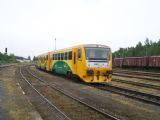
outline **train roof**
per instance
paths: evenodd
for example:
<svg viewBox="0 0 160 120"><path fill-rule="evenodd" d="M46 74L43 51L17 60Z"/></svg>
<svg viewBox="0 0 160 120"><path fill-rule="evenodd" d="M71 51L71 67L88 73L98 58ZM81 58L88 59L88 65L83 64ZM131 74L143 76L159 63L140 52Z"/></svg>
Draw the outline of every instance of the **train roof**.
<svg viewBox="0 0 160 120"><path fill-rule="evenodd" d="M75 46L62 49L50 51L51 52L44 53L37 56L38 57L47 55L48 53L52 53L62 51L67 51L73 49L71 48L82 47L99 47L106 48L110 48L110 47L106 45L96 44L80 44L82 45L77 45Z"/></svg>
<svg viewBox="0 0 160 120"><path fill-rule="evenodd" d="M98 47L111 48L109 46L100 44L84 44L79 46L88 47ZM77 46L76 45L76 47L77 47Z"/></svg>
<svg viewBox="0 0 160 120"><path fill-rule="evenodd" d="M78 47L98 47L111 48L109 46L98 44L83 44L81 45L77 45L75 46L62 49L51 51L52 52L56 52L70 49Z"/></svg>

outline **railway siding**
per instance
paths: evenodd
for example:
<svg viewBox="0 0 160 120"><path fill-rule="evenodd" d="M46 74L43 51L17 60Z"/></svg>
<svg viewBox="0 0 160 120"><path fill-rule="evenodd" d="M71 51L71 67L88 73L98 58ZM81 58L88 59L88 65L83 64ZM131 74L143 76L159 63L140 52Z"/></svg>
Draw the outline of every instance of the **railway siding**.
<svg viewBox="0 0 160 120"><path fill-rule="evenodd" d="M129 77L123 76L125 77L121 76L113 76L113 80L115 79L122 80L126 81L124 80L129 81L133 82L131 81L135 82L147 84L155 86L160 86L160 81L149 80L145 79L135 78L131 77L133 78Z"/></svg>
<svg viewBox="0 0 160 120"><path fill-rule="evenodd" d="M116 69L113 69L113 74L116 76L121 76L126 77L137 78L147 80L156 81L160 82L160 73L158 72L151 72L137 71L132 70L118 69L114 68Z"/></svg>
<svg viewBox="0 0 160 120"><path fill-rule="evenodd" d="M139 71L131 70L119 69L121 68L118 69L114 68L114 72L126 73L135 74L141 75L142 74L148 76L160 77L160 73L158 72L151 72Z"/></svg>
<svg viewBox="0 0 160 120"><path fill-rule="evenodd" d="M148 88L160 90L160 86L148 84L140 82L137 82L125 80L114 79L113 78L112 83L114 82L118 82L120 85L122 83L129 84L137 86L145 87Z"/></svg>
<svg viewBox="0 0 160 120"><path fill-rule="evenodd" d="M113 85L118 85L120 87L124 87L128 89L138 91L144 93L146 93L157 96L160 96L160 78L158 78L159 74L159 73L143 72L134 71L128 70L130 71L119 69L118 70L114 70L115 72L114 74L112 83L109 83ZM149 73L150 73L150 75L146 74Z"/></svg>
<svg viewBox="0 0 160 120"><path fill-rule="evenodd" d="M89 104L93 105L98 108L106 112L109 112L122 117L123 119L127 119L127 118L131 120L134 119L148 119L148 120L152 119L151 117L154 113L154 117L157 116L155 119L157 119L159 113L155 112L158 110L159 112L159 107L157 107L153 105L151 105L130 99L120 95L105 91L96 89L96 88L91 87L82 83L78 83L71 80L66 79L61 76L62 77L52 75L39 71L38 71L33 67L31 67L32 72L33 72L41 78L45 80L51 84L56 84L59 88L63 88L64 91L68 91L70 94L75 96L85 101Z"/></svg>
<svg viewBox="0 0 160 120"><path fill-rule="evenodd" d="M100 89L108 90L109 91L123 95L129 97L140 100L145 102L150 103L157 105L159 105L160 107L160 96L155 95L146 93L147 92L141 92L137 90L132 89L125 86L121 86L113 83L111 84L104 84L107 86L103 87L100 87Z"/></svg>

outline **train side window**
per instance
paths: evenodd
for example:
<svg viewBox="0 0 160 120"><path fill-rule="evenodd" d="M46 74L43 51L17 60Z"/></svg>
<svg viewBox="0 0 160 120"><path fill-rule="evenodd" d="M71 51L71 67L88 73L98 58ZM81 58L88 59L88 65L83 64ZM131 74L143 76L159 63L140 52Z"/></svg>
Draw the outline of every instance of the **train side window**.
<svg viewBox="0 0 160 120"><path fill-rule="evenodd" d="M54 54L52 54L52 60L56 59L54 58Z"/></svg>
<svg viewBox="0 0 160 120"><path fill-rule="evenodd" d="M61 56L59 52L58 54L58 60L62 59L61 58Z"/></svg>
<svg viewBox="0 0 160 120"><path fill-rule="evenodd" d="M81 57L81 51L82 50L78 49L78 58L80 61Z"/></svg>
<svg viewBox="0 0 160 120"><path fill-rule="evenodd" d="M54 54L54 60L56 60L56 54Z"/></svg>
<svg viewBox="0 0 160 120"><path fill-rule="evenodd" d="M61 60L63 60L64 54L65 53L61 53Z"/></svg>
<svg viewBox="0 0 160 120"><path fill-rule="evenodd" d="M65 54L65 60L67 60L68 56L67 58L68 55L66 51Z"/></svg>
<svg viewBox="0 0 160 120"><path fill-rule="evenodd" d="M65 60L65 53L63 53L63 60Z"/></svg>
<svg viewBox="0 0 160 120"><path fill-rule="evenodd" d="M73 59L72 58L72 51L70 51L68 57L69 60Z"/></svg>
<svg viewBox="0 0 160 120"><path fill-rule="evenodd" d="M56 54L54 54L54 60L56 60Z"/></svg>
<svg viewBox="0 0 160 120"><path fill-rule="evenodd" d="M63 60L65 60L65 53L63 53Z"/></svg>
<svg viewBox="0 0 160 120"><path fill-rule="evenodd" d="M58 60L59 59L58 54L57 55L56 59Z"/></svg>
<svg viewBox="0 0 160 120"><path fill-rule="evenodd" d="M55 54L55 60L57 60L57 54Z"/></svg>
<svg viewBox="0 0 160 120"><path fill-rule="evenodd" d="M65 60L65 53L63 53L63 60Z"/></svg>
<svg viewBox="0 0 160 120"><path fill-rule="evenodd" d="M58 54L57 52L57 61L59 59Z"/></svg>

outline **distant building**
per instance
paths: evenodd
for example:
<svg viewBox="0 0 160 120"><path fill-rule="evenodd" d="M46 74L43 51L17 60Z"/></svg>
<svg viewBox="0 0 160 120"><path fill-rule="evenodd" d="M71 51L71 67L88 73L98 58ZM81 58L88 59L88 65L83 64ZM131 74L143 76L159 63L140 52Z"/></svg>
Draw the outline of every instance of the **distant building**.
<svg viewBox="0 0 160 120"><path fill-rule="evenodd" d="M16 60L22 63L25 62L31 62L31 60L23 57L17 56L16 55Z"/></svg>

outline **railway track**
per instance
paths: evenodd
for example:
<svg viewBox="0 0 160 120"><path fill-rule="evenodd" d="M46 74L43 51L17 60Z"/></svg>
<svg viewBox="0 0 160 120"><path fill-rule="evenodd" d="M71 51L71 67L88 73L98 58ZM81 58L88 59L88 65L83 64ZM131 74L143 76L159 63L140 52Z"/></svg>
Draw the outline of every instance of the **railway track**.
<svg viewBox="0 0 160 120"><path fill-rule="evenodd" d="M96 87L96 88L112 92L118 94L123 95L127 97L131 97L130 98L139 100L145 102L156 105L159 105L160 107L160 97L158 96L153 95L151 94L140 92L135 90L131 90L126 88L122 88L122 87L109 84L98 84L92 85L94 84L88 84L95 87ZM117 80L117 81L121 82L119 81L131 84L134 84L140 86L146 87L159 89L159 86L154 86L153 84L153 86L149 84L146 84L135 82Z"/></svg>
<svg viewBox="0 0 160 120"><path fill-rule="evenodd" d="M160 96L152 95L150 94L137 91L128 89L123 87L123 88L119 86L113 85L112 85L108 83L109 84L97 84L93 86L95 87L96 87L96 88L112 92L118 94L123 95L130 98L135 99L148 103L160 106ZM94 85L92 85L90 85L92 86Z"/></svg>
<svg viewBox="0 0 160 120"><path fill-rule="evenodd" d="M156 81L160 81L160 73L146 72L134 71L120 70L114 70L113 75L117 76L128 77L137 78L149 80Z"/></svg>
<svg viewBox="0 0 160 120"><path fill-rule="evenodd" d="M147 76L135 75L128 74L120 73L113 73L113 75L117 76L128 77L133 78L137 78L146 80L159 81L160 81L160 79L158 78L151 77Z"/></svg>
<svg viewBox="0 0 160 120"><path fill-rule="evenodd" d="M53 112L54 112L58 113L56 114L56 118L58 118L60 120L72 120L59 109L49 100L43 95L33 86L31 82L29 82L22 72L22 70L20 67L20 74L23 79L30 87L31 88L35 91L36 91L36 92L44 101L45 102L50 106L51 109L52 107Z"/></svg>
<svg viewBox="0 0 160 120"><path fill-rule="evenodd" d="M82 102L82 100L78 98L73 96L66 91L65 91L61 88L60 88L55 84L54 83L50 84L47 82L46 81L46 80L40 78L34 74L30 71L28 70L30 69L26 69L27 72L32 76L39 81L43 83L47 86L48 86L57 91L74 100L80 103L93 110L104 116L109 119L116 120L121 120L119 118L114 116L109 113L107 113L100 109L96 107L94 107L94 106L89 104L83 100Z"/></svg>
<svg viewBox="0 0 160 120"><path fill-rule="evenodd" d="M98 84L98 88L99 88L103 90L109 91L115 93L126 96L127 97L128 97L139 100L145 102L152 104L159 105L160 107L160 97L158 96L146 93L137 91L135 90L131 90L126 88L122 88L122 87L109 84ZM158 86L147 84L137 82L129 81L122 80L116 79L118 80L113 80L113 81L125 83L135 85L144 87L157 89L160 90L160 87ZM92 87L92 84L91 85Z"/></svg>
<svg viewBox="0 0 160 120"><path fill-rule="evenodd" d="M124 83L133 85L138 86L150 88L160 90L160 86L146 83L143 82L143 84L140 80L140 82L135 81L137 82L133 81L130 81L118 79L113 79L112 81L120 83Z"/></svg>
<svg viewBox="0 0 160 120"><path fill-rule="evenodd" d="M160 73L154 72L148 72L140 71L126 70L115 69L114 72L124 73L131 74L142 75L147 76L160 77Z"/></svg>

